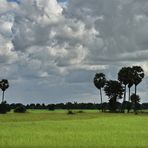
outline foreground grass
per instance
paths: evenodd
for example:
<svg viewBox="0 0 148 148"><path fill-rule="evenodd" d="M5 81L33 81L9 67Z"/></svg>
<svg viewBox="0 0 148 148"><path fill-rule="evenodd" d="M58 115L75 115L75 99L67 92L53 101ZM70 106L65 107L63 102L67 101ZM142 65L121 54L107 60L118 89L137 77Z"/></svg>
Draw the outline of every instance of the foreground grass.
<svg viewBox="0 0 148 148"><path fill-rule="evenodd" d="M58 111L37 111L29 110L28 113L23 114L9 113L5 115L0 115L0 147L6 147L4 148L11 147L11 148L18 147L33 147L37 148L40 147L47 148L45 147L52 148L116 148L120 147L127 148L148 148L148 115L119 114L101 113L97 111L84 111L84 113L79 113L72 115L67 115L66 111L62 110Z"/></svg>

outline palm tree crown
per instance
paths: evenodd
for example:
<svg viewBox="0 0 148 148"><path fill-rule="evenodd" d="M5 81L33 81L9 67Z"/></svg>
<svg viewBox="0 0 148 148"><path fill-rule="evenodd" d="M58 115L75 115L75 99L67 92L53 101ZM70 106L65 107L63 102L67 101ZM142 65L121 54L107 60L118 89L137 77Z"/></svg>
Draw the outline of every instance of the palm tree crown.
<svg viewBox="0 0 148 148"><path fill-rule="evenodd" d="M105 75L102 73L96 73L95 77L94 78L94 85L99 89L103 88L105 84L106 80Z"/></svg>
<svg viewBox="0 0 148 148"><path fill-rule="evenodd" d="M101 73L96 73L95 77L94 78L94 84L96 87L97 88L100 90L101 106L102 108L102 93L101 88L103 88L106 82L105 74Z"/></svg>
<svg viewBox="0 0 148 148"><path fill-rule="evenodd" d="M135 86L135 95L137 91L137 85L141 82L144 77L144 70L139 66L134 66L132 67L133 71L133 83Z"/></svg>

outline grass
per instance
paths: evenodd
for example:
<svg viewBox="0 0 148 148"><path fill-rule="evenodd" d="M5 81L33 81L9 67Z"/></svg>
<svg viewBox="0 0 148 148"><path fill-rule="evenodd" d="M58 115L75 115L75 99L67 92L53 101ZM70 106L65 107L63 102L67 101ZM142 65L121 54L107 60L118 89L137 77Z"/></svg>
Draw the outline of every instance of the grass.
<svg viewBox="0 0 148 148"><path fill-rule="evenodd" d="M31 147L40 148L75 148L121 148L147 148L148 146L148 114L140 114L136 115L132 114L122 114L100 113L97 111L84 111L84 113L77 113L73 115L68 115L67 111L61 110L51 111L29 110L26 114L13 113L9 113L5 115L0 115L0 147L20 148L21 147L27 148Z"/></svg>

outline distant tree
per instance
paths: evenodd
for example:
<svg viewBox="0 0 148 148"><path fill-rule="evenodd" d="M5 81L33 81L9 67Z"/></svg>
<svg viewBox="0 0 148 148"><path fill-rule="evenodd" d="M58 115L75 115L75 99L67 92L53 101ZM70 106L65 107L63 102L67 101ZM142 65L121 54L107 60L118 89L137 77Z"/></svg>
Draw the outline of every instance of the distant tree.
<svg viewBox="0 0 148 148"><path fill-rule="evenodd" d="M42 109L46 109L46 106L43 102L41 106Z"/></svg>
<svg viewBox="0 0 148 148"><path fill-rule="evenodd" d="M94 84L96 87L97 88L100 90L101 106L102 106L102 89L104 86L106 82L105 74L101 73L96 73L95 77L94 78Z"/></svg>
<svg viewBox="0 0 148 148"><path fill-rule="evenodd" d="M55 105L55 109L66 109L66 108L64 103L59 103Z"/></svg>
<svg viewBox="0 0 148 148"><path fill-rule="evenodd" d="M9 83L7 79L2 79L0 82L0 87L3 93L2 94L2 102L4 102L4 96L5 90L9 87Z"/></svg>
<svg viewBox="0 0 148 148"><path fill-rule="evenodd" d="M30 105L28 103L26 106L26 109L30 109Z"/></svg>
<svg viewBox="0 0 148 148"><path fill-rule="evenodd" d="M128 74L129 72L129 67L123 67L118 73L118 79L123 85L124 83L124 91L125 89L124 93L124 97L123 102L126 101L126 87L129 82Z"/></svg>
<svg viewBox="0 0 148 148"><path fill-rule="evenodd" d="M47 106L48 110L52 111L55 110L55 105L53 104L48 104Z"/></svg>
<svg viewBox="0 0 148 148"><path fill-rule="evenodd" d="M139 106L140 99L139 95L133 94L131 96L131 101L133 105L134 113L137 114L137 111L140 107L139 108L140 104Z"/></svg>
<svg viewBox="0 0 148 148"><path fill-rule="evenodd" d="M117 107L116 105L117 99L121 99L124 91L124 89L121 83L117 81L109 80L111 81L107 81L104 88L105 94L109 97L109 101L110 109L111 111L115 112Z"/></svg>
<svg viewBox="0 0 148 148"><path fill-rule="evenodd" d="M133 83L135 86L135 96L137 92L137 85L141 82L144 77L144 70L139 66L134 66L132 67L133 71Z"/></svg>
<svg viewBox="0 0 148 148"><path fill-rule="evenodd" d="M37 106L33 103L30 104L30 109L35 109L36 107Z"/></svg>
<svg viewBox="0 0 148 148"><path fill-rule="evenodd" d="M42 109L42 105L39 103L38 102L35 106L35 109Z"/></svg>
<svg viewBox="0 0 148 148"><path fill-rule="evenodd" d="M14 110L15 113L25 113L26 111L26 107L24 105L20 104L19 106L18 104Z"/></svg>
<svg viewBox="0 0 148 148"><path fill-rule="evenodd" d="M71 102L68 102L64 105L66 105L66 109L69 110L69 109L73 109L73 105L74 106Z"/></svg>

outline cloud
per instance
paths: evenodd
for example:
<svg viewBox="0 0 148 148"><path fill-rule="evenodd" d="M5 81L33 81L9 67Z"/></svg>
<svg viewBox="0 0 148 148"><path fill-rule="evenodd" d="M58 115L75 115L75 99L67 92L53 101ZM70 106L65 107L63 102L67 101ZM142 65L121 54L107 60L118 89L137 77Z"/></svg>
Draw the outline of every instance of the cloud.
<svg viewBox="0 0 148 148"><path fill-rule="evenodd" d="M55 0L29 0L19 1L19 3L2 0L0 7L0 21L1 25L0 32L0 66L1 64L0 75L1 78L5 77L10 80L12 88L8 92L8 96L13 97L27 98L27 95L31 97L40 98L44 97L47 102L55 101L47 98L70 98L70 95L75 98L84 98L84 102L92 96L93 99L97 94L95 88L94 90L92 79L96 72L104 72L107 76L108 79L117 79L117 72L122 66L135 65L140 65L144 68L147 81L148 72L147 63L148 55L148 45L147 41L148 35L148 13L147 8L148 2L145 0L92 0L93 1L85 0L71 0L58 2ZM139 89L143 97L143 100L146 99L146 92L147 84L143 83ZM23 101L24 102L30 101L28 99ZM62 103L62 100L56 100Z"/></svg>

